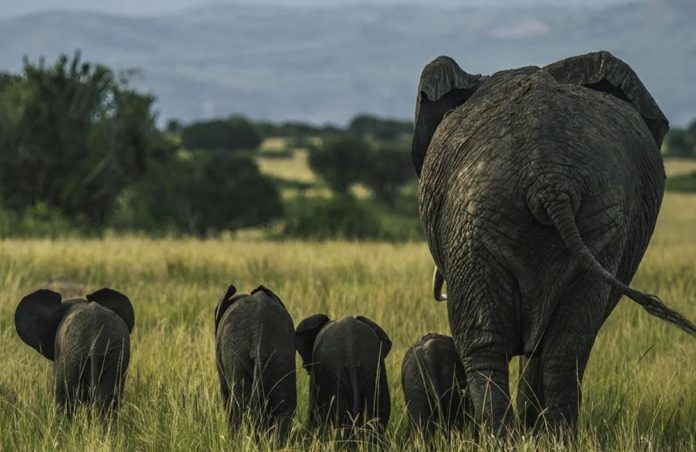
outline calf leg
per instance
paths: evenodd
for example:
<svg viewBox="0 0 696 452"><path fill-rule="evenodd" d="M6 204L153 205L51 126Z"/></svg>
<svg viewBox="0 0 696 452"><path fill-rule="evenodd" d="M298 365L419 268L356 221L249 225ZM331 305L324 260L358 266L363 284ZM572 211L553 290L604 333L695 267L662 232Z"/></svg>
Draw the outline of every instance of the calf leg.
<svg viewBox="0 0 696 452"><path fill-rule="evenodd" d="M282 440L286 439L292 427L292 419L294 415L297 401L296 390L296 376L294 366L294 352L293 356L286 361L292 360L292 364L280 362L282 360L269 359L263 372L263 394L265 401L267 415L275 426L277 438Z"/></svg>

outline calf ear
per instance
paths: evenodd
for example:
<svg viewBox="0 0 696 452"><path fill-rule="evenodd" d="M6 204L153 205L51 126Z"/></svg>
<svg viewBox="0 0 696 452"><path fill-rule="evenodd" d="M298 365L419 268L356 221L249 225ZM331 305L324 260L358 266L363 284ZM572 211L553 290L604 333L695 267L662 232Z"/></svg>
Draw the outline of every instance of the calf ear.
<svg viewBox="0 0 696 452"><path fill-rule="evenodd" d="M317 335L329 320L328 316L324 314L316 314L301 321L297 327L295 333L296 348L300 355L303 361L303 367L308 370L308 366L312 363L312 352Z"/></svg>
<svg viewBox="0 0 696 452"><path fill-rule="evenodd" d="M660 148L664 136L669 129L668 121L651 95L633 70L624 62L607 51L600 51L564 59L543 68L548 72L558 81L562 83L578 85L591 89L607 93L630 104L639 112L658 146Z"/></svg>
<svg viewBox="0 0 696 452"><path fill-rule="evenodd" d="M227 309L235 302L244 296L234 296L237 290L234 285L230 285L226 290L215 309L215 332L217 333L219 323Z"/></svg>
<svg viewBox="0 0 696 452"><path fill-rule="evenodd" d="M33 348L50 360L54 360L54 342L58 326L64 315L67 308L62 302L62 298L59 293L45 289L40 289L26 296L19 302L15 314L15 324L18 335L25 343Z"/></svg>
<svg viewBox="0 0 696 452"><path fill-rule="evenodd" d="M89 302L94 302L103 306L116 313L125 323L130 334L134 326L134 311L131 302L127 296L115 290L108 288L103 288L85 296Z"/></svg>
<svg viewBox="0 0 696 452"><path fill-rule="evenodd" d="M385 357L388 355L392 347L392 343L385 331L377 324L373 321L365 317L361 316L357 316L356 319L368 325L376 334L379 338L381 342L382 356Z"/></svg>
<svg viewBox="0 0 696 452"><path fill-rule="evenodd" d="M262 285L260 285L250 293L253 295L258 292L261 292L266 294L277 301L285 308L285 306L280 298L270 289Z"/></svg>

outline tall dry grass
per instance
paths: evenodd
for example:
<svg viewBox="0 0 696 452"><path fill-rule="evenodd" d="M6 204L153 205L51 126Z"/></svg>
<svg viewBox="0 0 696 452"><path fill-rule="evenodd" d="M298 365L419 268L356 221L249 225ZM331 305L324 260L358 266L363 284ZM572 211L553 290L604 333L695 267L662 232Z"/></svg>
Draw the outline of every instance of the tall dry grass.
<svg viewBox="0 0 696 452"><path fill-rule="evenodd" d="M406 349L426 331L448 332L446 306L430 300L431 259L423 244L390 244L274 242L247 240L151 240L137 237L113 238L101 240L0 240L0 450L253 450L273 448L271 437L259 440L246 428L231 437L226 428L214 364L213 311L219 296L230 282L245 292L262 283L274 289L283 299L296 324L306 316L322 311L333 318L361 313L382 324L395 345L386 361L392 399L392 420L380 446L393 450L495 449L499 447L486 437L475 443L472 431L434 438L430 444L408 436L400 378L401 359ZM569 447L580 450L694 450L696 443L696 341L646 313L625 299L600 331L586 374L578 443ZM69 423L53 409L51 382L52 364L18 340L12 319L17 301L38 284L60 276L84 283L91 289L109 285L129 295L136 309L136 326L132 335L132 353L124 403L118 422L107 430L83 412ZM655 236L632 285L658 295L693 320L696 315L696 196L667 195ZM288 449L317 451L341 446L336 439L320 438L305 429L308 377L298 364L298 409ZM516 438L517 450L535 450L561 447L553 437ZM359 451L375 447L367 442L356 444Z"/></svg>

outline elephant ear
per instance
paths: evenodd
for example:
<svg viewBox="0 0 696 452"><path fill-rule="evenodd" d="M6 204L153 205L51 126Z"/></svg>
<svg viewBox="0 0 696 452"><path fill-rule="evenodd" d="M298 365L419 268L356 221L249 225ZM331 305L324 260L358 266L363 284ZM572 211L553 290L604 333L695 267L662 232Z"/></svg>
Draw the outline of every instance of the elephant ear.
<svg viewBox="0 0 696 452"><path fill-rule="evenodd" d="M217 333L219 323L225 313L233 303L247 296L245 295L240 295L234 296L237 290L234 285L230 285L226 290L215 309L215 332Z"/></svg>
<svg viewBox="0 0 696 452"><path fill-rule="evenodd" d="M381 349L383 358L388 355L392 347L392 343L386 332L376 323L368 318L361 316L357 316L356 319L368 325L377 335L381 342Z"/></svg>
<svg viewBox="0 0 696 452"><path fill-rule="evenodd" d="M264 293L275 300L279 303L285 308L285 306L281 299L270 289L262 285L260 285L250 293L253 295L257 293L257 292Z"/></svg>
<svg viewBox="0 0 696 452"><path fill-rule="evenodd" d="M639 112L652 135L659 149L665 134L669 129L668 121L655 101L631 67L627 64L607 51L600 51L564 59L543 68L548 72L560 83L577 85L609 94L630 104Z"/></svg>
<svg viewBox="0 0 696 452"><path fill-rule="evenodd" d="M416 102L415 127L412 143L412 160L416 173L420 176L422 166L433 135L437 127L442 120L446 112L466 102L480 86L483 77L479 75L471 75L462 70L452 58L445 56L440 56L425 66L421 74Z"/></svg>
<svg viewBox="0 0 696 452"><path fill-rule="evenodd" d="M125 323L130 334L134 326L134 311L131 302L127 296L115 290L108 288L103 288L85 296L89 302L94 302L103 306L117 314Z"/></svg>
<svg viewBox="0 0 696 452"><path fill-rule="evenodd" d="M312 353L315 341L317 336L321 330L329 321L329 317L324 314L316 314L301 321L297 327L295 333L296 348L300 355L303 361L303 367L308 370L308 368L312 361Z"/></svg>
<svg viewBox="0 0 696 452"><path fill-rule="evenodd" d="M19 302L15 314L15 324L18 335L25 343L33 348L50 360L54 360L54 343L57 329L68 307L62 303L62 297L59 293L46 289L40 289L26 296Z"/></svg>

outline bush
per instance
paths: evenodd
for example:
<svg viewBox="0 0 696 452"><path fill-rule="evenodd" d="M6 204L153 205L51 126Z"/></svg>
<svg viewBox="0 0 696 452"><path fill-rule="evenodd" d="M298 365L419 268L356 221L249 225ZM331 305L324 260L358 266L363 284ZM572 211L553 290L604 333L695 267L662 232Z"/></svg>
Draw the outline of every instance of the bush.
<svg viewBox="0 0 696 452"><path fill-rule="evenodd" d="M332 198L308 198L300 197L287 207L286 221L283 233L287 236L299 238L323 240L336 238L356 240L378 237L381 229L379 217L375 211L351 196L345 195Z"/></svg>
<svg viewBox="0 0 696 452"><path fill-rule="evenodd" d="M195 122L183 128L182 133L182 143L185 148L192 149L225 150L256 149L262 141L262 137L253 124L245 118L240 116L235 116L228 119L220 119L207 121Z"/></svg>
<svg viewBox="0 0 696 452"><path fill-rule="evenodd" d="M348 129L351 133L366 139L371 139L379 141L386 140L410 140L413 133L414 126L413 122L381 118L372 115L362 114L354 117L349 124Z"/></svg>
<svg viewBox="0 0 696 452"><path fill-rule="evenodd" d="M410 181L416 181L416 175L412 165L410 153L408 149L395 143L385 143L372 150L367 156L367 161L363 168L361 179L372 191L373 195L379 200L391 207L396 203L401 188Z"/></svg>
<svg viewBox="0 0 696 452"><path fill-rule="evenodd" d="M279 193L272 181L260 173L256 164L250 157L221 151L201 151L197 152L180 152L171 158L152 166L144 178L130 188L119 201L119 208L112 225L118 229L141 230L153 233L184 233L202 235L207 233L262 225L281 215L283 211Z"/></svg>
<svg viewBox="0 0 696 452"><path fill-rule="evenodd" d="M297 121L288 121L280 123L274 123L266 121L259 121L254 123L258 131L265 137L287 137L306 142L305 140L311 137L317 137L329 135L334 135L343 131L337 127L329 124L318 126L305 122Z"/></svg>
<svg viewBox="0 0 696 452"><path fill-rule="evenodd" d="M293 150L289 148L283 149L267 149L262 151L260 155L262 157L272 159L289 159L293 158L294 154Z"/></svg>
<svg viewBox="0 0 696 452"><path fill-rule="evenodd" d="M691 173L687 174L684 174L668 178L666 181L666 190L680 192L696 192L696 173Z"/></svg>
<svg viewBox="0 0 696 452"><path fill-rule="evenodd" d="M690 128L689 130L679 129L671 129L667 135L665 140L666 148L666 155L672 157L681 157L683 158L696 157L696 134L692 134Z"/></svg>
<svg viewBox="0 0 696 452"><path fill-rule="evenodd" d="M370 151L370 146L365 141L352 136L344 135L326 139L322 145L310 150L309 159L309 166L330 186L332 190L340 194L346 194L351 185L361 180L362 173L365 169Z"/></svg>
<svg viewBox="0 0 696 452"><path fill-rule="evenodd" d="M321 240L334 239L359 240L380 240L393 241L422 240L421 228L418 218L403 216L385 211L375 204L367 200L359 200L347 194L333 198L306 198L300 197L289 204L286 209L286 221L282 232L286 237Z"/></svg>
<svg viewBox="0 0 696 452"><path fill-rule="evenodd" d="M38 203L35 205L19 211L11 210L0 207L0 237L19 237L23 238L44 237L49 237L53 238L71 236L86 231L80 231L66 218L62 214L58 209L50 207L44 203Z"/></svg>

